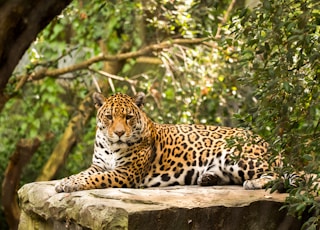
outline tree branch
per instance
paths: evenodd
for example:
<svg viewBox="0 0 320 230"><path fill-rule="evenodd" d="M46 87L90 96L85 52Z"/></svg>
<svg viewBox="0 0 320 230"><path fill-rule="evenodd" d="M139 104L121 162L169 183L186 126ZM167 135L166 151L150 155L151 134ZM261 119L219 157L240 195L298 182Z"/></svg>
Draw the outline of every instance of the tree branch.
<svg viewBox="0 0 320 230"><path fill-rule="evenodd" d="M115 55L105 55L101 54L84 61L71 66L66 67L58 69L43 68L29 75L24 75L19 77L20 80L15 89L18 90L28 81L39 80L45 77L51 77L56 78L63 74L79 70L88 69L92 64L104 61L121 61L129 59L134 58L140 57L149 53L154 52L168 48L176 44L183 44L188 45L199 44L209 39L207 38L200 38L198 39L176 39L155 44L149 45L137 51L122 53Z"/></svg>

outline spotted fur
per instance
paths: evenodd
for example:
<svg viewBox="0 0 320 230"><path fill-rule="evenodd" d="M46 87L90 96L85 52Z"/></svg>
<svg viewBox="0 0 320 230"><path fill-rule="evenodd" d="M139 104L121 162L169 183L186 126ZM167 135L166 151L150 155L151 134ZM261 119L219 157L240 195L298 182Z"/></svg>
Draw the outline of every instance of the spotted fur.
<svg viewBox="0 0 320 230"><path fill-rule="evenodd" d="M267 152L268 144L258 136L253 135L250 131L238 128L198 125L189 125L183 124L179 125L161 124L154 123L142 110L144 95L140 93L135 99L123 94L117 94L105 99L101 94L95 93L94 97L95 105L97 109L97 127L93 158L91 167L80 173L66 178L58 182L55 188L57 192L70 192L80 190L114 187L124 187L131 188L165 186L182 185L200 185L205 186L234 184L243 185L245 189L262 189L273 177L266 174L270 168L268 162L269 156Z"/></svg>

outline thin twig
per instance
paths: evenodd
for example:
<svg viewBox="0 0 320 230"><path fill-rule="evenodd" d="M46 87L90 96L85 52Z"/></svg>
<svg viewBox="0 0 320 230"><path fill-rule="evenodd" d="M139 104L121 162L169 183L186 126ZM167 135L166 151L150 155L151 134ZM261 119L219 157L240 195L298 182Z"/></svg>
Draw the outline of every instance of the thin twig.
<svg viewBox="0 0 320 230"><path fill-rule="evenodd" d="M220 38L222 25L223 26L226 24L226 23L232 10L233 9L236 2L236 0L232 0L228 7L228 8L225 14L224 15L223 19L222 19L221 24L219 27L218 25L216 36L215 34L215 38Z"/></svg>
<svg viewBox="0 0 320 230"><path fill-rule="evenodd" d="M96 78L93 74L91 74L93 82L97 90L97 92L101 93L102 92L100 87L99 86L98 82Z"/></svg>
<svg viewBox="0 0 320 230"><path fill-rule="evenodd" d="M99 70L95 70L90 68L90 71L92 71L101 75L109 78L112 79L120 81L125 81L129 83L130 84L136 85L137 83L137 81L135 80L128 79L115 75L108 73L104 71Z"/></svg>

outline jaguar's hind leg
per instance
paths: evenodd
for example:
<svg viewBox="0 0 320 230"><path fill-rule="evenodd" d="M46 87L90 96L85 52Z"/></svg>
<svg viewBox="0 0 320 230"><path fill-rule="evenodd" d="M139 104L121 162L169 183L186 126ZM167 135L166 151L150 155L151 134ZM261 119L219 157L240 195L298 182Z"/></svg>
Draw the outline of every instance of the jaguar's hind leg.
<svg viewBox="0 0 320 230"><path fill-rule="evenodd" d="M209 186L220 185L235 184L234 181L232 181L228 175L220 171L215 169L216 168L212 168L202 173L197 180L197 184L201 186Z"/></svg>
<svg viewBox="0 0 320 230"><path fill-rule="evenodd" d="M275 179L275 176L273 175L269 175L263 174L265 175L260 175L262 176L256 179L253 179L244 181L243 185L244 189L249 190L261 189L265 188L268 183Z"/></svg>
<svg viewBox="0 0 320 230"><path fill-rule="evenodd" d="M210 186L217 185L221 184L222 180L219 176L211 172L207 172L203 174L198 178L197 184L198 182L198 185L203 186Z"/></svg>

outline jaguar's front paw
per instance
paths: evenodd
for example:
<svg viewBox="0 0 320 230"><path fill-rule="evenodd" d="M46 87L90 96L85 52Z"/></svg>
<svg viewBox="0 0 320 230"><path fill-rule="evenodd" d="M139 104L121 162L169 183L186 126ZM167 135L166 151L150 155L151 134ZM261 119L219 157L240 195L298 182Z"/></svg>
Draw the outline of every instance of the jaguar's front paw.
<svg viewBox="0 0 320 230"><path fill-rule="evenodd" d="M72 176L65 178L56 183L55 188L56 192L60 193L61 192L72 192L82 190L84 190L85 185L86 181L85 182L84 178L80 178L75 176Z"/></svg>

